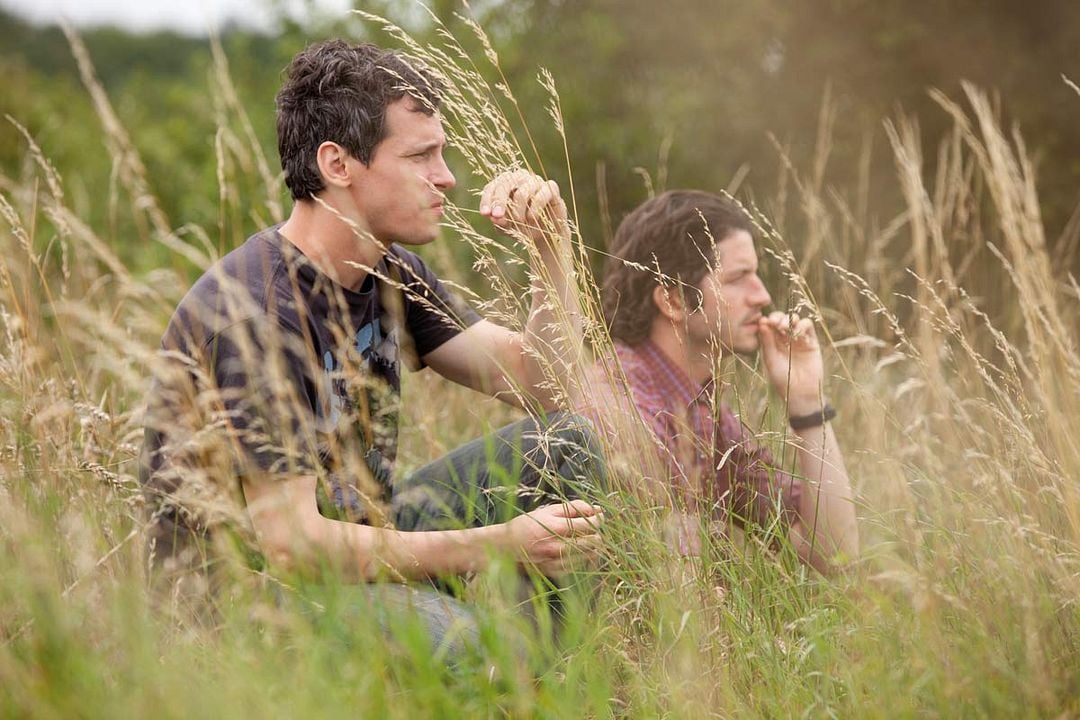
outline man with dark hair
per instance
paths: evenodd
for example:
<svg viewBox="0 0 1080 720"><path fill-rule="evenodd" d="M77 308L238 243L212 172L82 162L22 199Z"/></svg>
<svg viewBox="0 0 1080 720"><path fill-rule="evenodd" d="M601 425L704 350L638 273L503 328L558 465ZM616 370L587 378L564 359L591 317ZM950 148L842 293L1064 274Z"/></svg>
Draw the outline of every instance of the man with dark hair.
<svg viewBox="0 0 1080 720"><path fill-rule="evenodd" d="M222 492L241 499L259 547L272 566L302 570L328 565L355 581L428 579L482 569L493 553L511 553L519 562L554 575L599 542L600 509L582 498L602 473L592 437L573 415L554 412L558 397L544 370L559 372L579 346L579 328L562 331L553 313L578 303L572 281L567 212L556 185L524 171L507 172L487 185L479 209L499 229L535 246L536 275L548 278L549 286L534 286L532 311L523 334L484 321L449 290L419 257L404 248L434 241L454 177L445 163L438 83L393 52L333 40L310 47L294 57L276 103L279 148L287 184L296 202L286 222L257 233L207 271L179 304L162 341L166 361L157 369L148 410L142 474L154 510L153 553L166 564L186 564L184 539L220 522ZM451 380L537 411L535 416L464 447L405 478L394 476L401 364L431 368ZM432 636L439 640L451 620L468 621L469 611L449 598L399 586L398 600L425 607ZM498 483L520 467L519 487L501 487Z"/></svg>
<svg viewBox="0 0 1080 720"><path fill-rule="evenodd" d="M669 191L642 204L626 216L617 230L605 268L601 301L631 404L621 417L636 416L650 430L666 485L691 512L724 523L768 528L778 518L801 559L820 569L858 557L858 537L850 484L830 422L835 413L825 400L822 356L812 321L777 312L764 314L772 299L758 275L758 263L749 218L730 200L700 191ZM786 406L800 477L782 471L766 449L757 444L726 403L717 401L724 388L717 383L716 372L723 355L760 353L767 379ZM620 415L610 362L604 372L594 372L592 415L615 438ZM699 535L682 528L682 550L693 551Z"/></svg>

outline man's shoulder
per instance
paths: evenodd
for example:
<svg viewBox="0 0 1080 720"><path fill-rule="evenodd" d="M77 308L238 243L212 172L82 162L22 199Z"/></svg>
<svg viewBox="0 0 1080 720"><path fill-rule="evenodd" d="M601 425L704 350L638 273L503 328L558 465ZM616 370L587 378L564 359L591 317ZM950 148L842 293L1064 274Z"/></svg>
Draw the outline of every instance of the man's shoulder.
<svg viewBox="0 0 1080 720"><path fill-rule="evenodd" d="M417 350L422 354L429 352L462 330L480 321L481 317L456 291L462 288L440 278L419 255L397 245L392 245L384 260L392 285L400 286L405 304L405 313L410 332L417 341Z"/></svg>
<svg viewBox="0 0 1080 720"><path fill-rule="evenodd" d="M629 398L639 411L647 414L658 409L662 399L657 393L655 383L646 360L640 356L639 348L615 341L610 352L604 354L593 364L588 373L588 382L596 396L605 398L610 402L612 398L622 397L625 393L621 388L625 387L629 394Z"/></svg>
<svg viewBox="0 0 1080 720"><path fill-rule="evenodd" d="M644 354L642 345L632 346L616 340L613 344L615 355L626 377L627 383L632 390L651 392L655 384L655 378L648 359Z"/></svg>
<svg viewBox="0 0 1080 720"><path fill-rule="evenodd" d="M272 282L284 267L284 256L280 244L280 239L275 226L259 231L208 268L193 286L188 295L194 298L225 295L235 289L244 290L254 299L264 299Z"/></svg>
<svg viewBox="0 0 1080 720"><path fill-rule="evenodd" d="M207 342L226 329L266 315L277 279L283 276L284 261L274 226L255 233L242 244L214 263L199 277L179 303L166 331L164 343L168 348L180 335L186 339L183 345Z"/></svg>
<svg viewBox="0 0 1080 720"><path fill-rule="evenodd" d="M399 245L395 244L390 246L385 258L388 270L396 274L402 272L401 282L408 283L429 278L437 278L436 274L419 255Z"/></svg>

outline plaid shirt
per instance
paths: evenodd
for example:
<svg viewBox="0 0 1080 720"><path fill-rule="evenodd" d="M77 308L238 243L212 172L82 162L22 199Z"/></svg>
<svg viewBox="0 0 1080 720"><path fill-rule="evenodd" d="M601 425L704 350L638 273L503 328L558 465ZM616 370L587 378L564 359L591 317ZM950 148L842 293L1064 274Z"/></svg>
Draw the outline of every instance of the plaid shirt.
<svg viewBox="0 0 1080 720"><path fill-rule="evenodd" d="M755 443L749 430L735 416L726 402L713 403L717 388L712 380L697 386L653 343L648 340L633 347L615 343L616 356L626 377L634 408L655 437L657 451L668 471L671 482L680 487L688 505L703 511L702 504L711 509L715 519L744 526L748 523L766 527L779 513L783 522L788 525L797 517L802 486L798 480L778 468L771 453ZM591 377L591 385L604 385L600 392L613 402L610 383L599 364ZM603 408L596 405L584 410L601 428L605 427Z"/></svg>

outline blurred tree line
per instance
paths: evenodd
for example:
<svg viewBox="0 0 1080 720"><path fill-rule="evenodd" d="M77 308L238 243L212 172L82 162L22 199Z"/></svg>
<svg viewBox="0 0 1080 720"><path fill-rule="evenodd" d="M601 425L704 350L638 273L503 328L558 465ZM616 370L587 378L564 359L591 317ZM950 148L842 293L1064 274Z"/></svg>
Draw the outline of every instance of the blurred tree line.
<svg viewBox="0 0 1080 720"><path fill-rule="evenodd" d="M928 174L948 121L926 90L934 86L959 99L962 79L999 91L1003 117L1018 124L1038 165L1049 241L1062 244L1074 234L1080 172L1080 97L1061 76L1080 81L1080 3L1044 0L817 0L810 2L703 0L489 0L472 2L472 12L490 35L550 174L567 185L562 143L546 113L546 93L535 80L538 66L552 70L560 93L583 233L599 247L625 212L646 196L648 186L730 188L746 199L775 198L782 152L818 181L863 197L861 223L887 222L900 207L893 166L882 123L901 112L918 116ZM237 196L227 200L220 194L217 129L230 110L212 88L213 66L209 40L166 33L135 35L111 28L81 33L101 81L146 164L152 187L173 226L192 223L218 229L217 244L227 247L253 231L265 215L246 194L259 192L244 169L244 151L233 148ZM98 189L116 184L114 168L88 94L82 87L64 35L56 27L35 27L0 12L0 112L24 124L67 181L69 198L82 218L98 228L118 221ZM236 92L274 172L278 172L272 102L287 60L305 43L335 34L379 40L382 35L357 17L299 26L284 20L273 38L233 28L220 37ZM374 0L361 6L398 22L420 39L437 37L430 17L409 2ZM0 172L15 181L34 173L23 139L9 122L0 123ZM454 15L463 8L456 0L430 0L429 7L468 47L470 32ZM130 260L147 268L163 257L134 243L123 250ZM814 160L827 145L830 159L814 171ZM482 180L458 176L461 186L477 188ZM794 219L784 230L796 237L800 229Z"/></svg>

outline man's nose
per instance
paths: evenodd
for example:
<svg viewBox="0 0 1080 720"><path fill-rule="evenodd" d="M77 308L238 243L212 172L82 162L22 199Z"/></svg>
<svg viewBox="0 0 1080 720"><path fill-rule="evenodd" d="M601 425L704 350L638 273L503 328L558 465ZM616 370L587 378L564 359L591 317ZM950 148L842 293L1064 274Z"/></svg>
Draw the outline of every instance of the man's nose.
<svg viewBox="0 0 1080 720"><path fill-rule="evenodd" d="M456 179L446 163L444 158L439 157L436 167L430 180L433 185L441 191L445 192L453 188L456 184Z"/></svg>
<svg viewBox="0 0 1080 720"><path fill-rule="evenodd" d="M771 304L771 297L768 291L760 277L756 275L754 278L755 284L751 298L753 305L759 307L764 307Z"/></svg>

